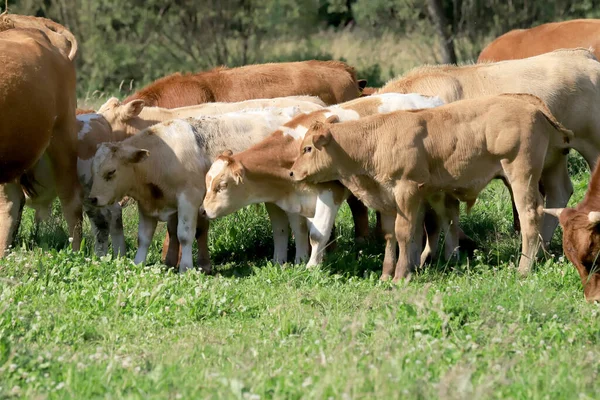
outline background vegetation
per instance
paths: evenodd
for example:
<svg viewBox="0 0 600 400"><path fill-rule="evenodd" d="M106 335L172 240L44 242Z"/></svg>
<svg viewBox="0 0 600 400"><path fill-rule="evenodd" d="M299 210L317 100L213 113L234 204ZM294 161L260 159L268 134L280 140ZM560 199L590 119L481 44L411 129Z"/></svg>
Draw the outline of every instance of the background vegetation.
<svg viewBox="0 0 600 400"><path fill-rule="evenodd" d="M68 26L80 41L81 54L78 63L80 97L92 96L95 92L120 93L121 97L154 79L176 71L200 71L220 65L236 66L253 63L310 59L343 59L356 67L361 77L369 80L371 86L379 86L392 77L420 64L454 60L445 49L451 44L458 61L467 62L475 59L482 48L495 37L513 28L525 28L545 22L600 15L600 0L557 0L550 2L539 0L205 0L9 0L10 12L49 17ZM441 20L445 23L440 31L435 29L434 21ZM432 15L434 9L440 10L441 15Z"/></svg>

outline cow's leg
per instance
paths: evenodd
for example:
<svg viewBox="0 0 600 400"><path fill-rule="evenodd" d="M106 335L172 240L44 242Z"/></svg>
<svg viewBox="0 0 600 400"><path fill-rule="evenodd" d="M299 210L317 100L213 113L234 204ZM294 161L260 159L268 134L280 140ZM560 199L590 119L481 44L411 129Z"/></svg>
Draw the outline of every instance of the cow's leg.
<svg viewBox="0 0 600 400"><path fill-rule="evenodd" d="M178 215L175 213L168 217L167 224L167 233L165 239L163 243L163 253L164 257L163 260L164 264L170 267L174 268L178 264L181 257L179 241L177 237ZM167 247L165 250L165 242Z"/></svg>
<svg viewBox="0 0 600 400"><path fill-rule="evenodd" d="M539 176L535 176L529 181L525 181L524 177L531 176L531 173L521 174L516 179L511 181L522 230L522 252L518 269L519 274L524 275L529 273L537 256L541 243L539 230L542 216L542 200L538 186Z"/></svg>
<svg viewBox="0 0 600 400"><path fill-rule="evenodd" d="M200 269L204 272L208 274L212 273L212 268L209 251L208 244L208 236L210 223L209 220L202 216L199 216L197 220L196 233L196 239L198 247L198 264Z"/></svg>
<svg viewBox="0 0 600 400"><path fill-rule="evenodd" d="M181 248L181 259L179 265L179 272L182 273L193 268L193 257L192 252L198 217L198 212L199 206L190 201L185 194L178 197L178 207L177 212L178 216L177 235Z"/></svg>
<svg viewBox="0 0 600 400"><path fill-rule="evenodd" d="M72 245L73 250L78 251L80 247L82 235L82 218L83 210L81 185L77 176L77 154L75 148L69 149L69 144L59 143L52 141L47 151L52 164L52 169L54 181L56 185L56 191L59 198L64 216L68 225L69 235L73 240ZM66 137L66 133L54 133L63 137Z"/></svg>
<svg viewBox="0 0 600 400"><path fill-rule="evenodd" d="M349 206L352 213L354 223L355 237L355 241L358 243L364 242L369 234L368 208L359 200L355 196L351 194L346 200Z"/></svg>
<svg viewBox="0 0 600 400"><path fill-rule="evenodd" d="M145 263L149 249L157 224L157 219L150 216L145 215L141 209L139 209L138 241L138 248L134 259L134 263L136 264Z"/></svg>
<svg viewBox="0 0 600 400"><path fill-rule="evenodd" d="M19 228L23 207L25 203L25 197L19 184L14 183L0 184L0 258L4 257L8 249L13 243Z"/></svg>
<svg viewBox="0 0 600 400"><path fill-rule="evenodd" d="M545 204L546 208L562 208L566 206L573 192L573 186L568 174L567 163L566 156L556 165L549 170L546 170L542 176L542 184L544 188L546 199ZM541 233L544 244L547 247L550 243L555 230L558 224L558 219L552 215L546 214L542 217L542 226Z"/></svg>
<svg viewBox="0 0 600 400"><path fill-rule="evenodd" d="M84 204L85 213L86 213L89 219L94 240L94 252L99 257L105 256L108 252L109 236L109 219L108 210L93 206L90 204Z"/></svg>
<svg viewBox="0 0 600 400"><path fill-rule="evenodd" d="M317 195L317 198L314 217L308 218L309 224L309 235L311 246L311 255L307 267L315 266L321 263L323 259L324 253L335 219L340 204L336 204L332 190L324 190Z"/></svg>
<svg viewBox="0 0 600 400"><path fill-rule="evenodd" d="M273 261L281 265L287 261L287 251L289 236L289 232L288 217L284 211L276 205L272 203L265 203L265 207L269 216L271 223L273 235L274 249Z"/></svg>
<svg viewBox="0 0 600 400"><path fill-rule="evenodd" d="M299 214L291 213L287 213L288 218L291 229L294 235L296 249L295 258L295 263L299 264L307 260L309 255L309 237L308 232L307 219L303 216Z"/></svg>
<svg viewBox="0 0 600 400"><path fill-rule="evenodd" d="M383 265L382 274L380 279L384 281L393 278L396 264L396 258L397 244L395 232L395 214L380 213L381 229L381 233L384 237L386 243L385 245L385 249Z"/></svg>
<svg viewBox="0 0 600 400"><path fill-rule="evenodd" d="M117 201L114 204L107 207L110 212L109 230L112 244L113 248L113 253L114 257L125 256L126 250L122 214L122 209L121 205Z"/></svg>
<svg viewBox="0 0 600 400"><path fill-rule="evenodd" d="M412 273L417 263L415 255L415 248L420 248L422 237L418 238L419 245L415 244L416 239L417 225L422 218L420 218L421 199L418 193L418 188L416 183L405 181L399 181L394 189L394 194L398 211L395 221L395 233L399 248L399 254L395 272L394 281L395 282L407 277Z"/></svg>

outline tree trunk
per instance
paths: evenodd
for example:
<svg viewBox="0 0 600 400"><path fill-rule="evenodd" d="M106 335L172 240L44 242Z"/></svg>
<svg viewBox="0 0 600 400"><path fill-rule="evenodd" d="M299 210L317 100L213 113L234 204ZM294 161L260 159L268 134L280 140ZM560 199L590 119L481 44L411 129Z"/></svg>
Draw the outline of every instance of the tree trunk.
<svg viewBox="0 0 600 400"><path fill-rule="evenodd" d="M442 5L442 0L427 0L428 12L433 23L441 44L442 62L448 64L457 64L457 59L452 36L447 32L447 22Z"/></svg>

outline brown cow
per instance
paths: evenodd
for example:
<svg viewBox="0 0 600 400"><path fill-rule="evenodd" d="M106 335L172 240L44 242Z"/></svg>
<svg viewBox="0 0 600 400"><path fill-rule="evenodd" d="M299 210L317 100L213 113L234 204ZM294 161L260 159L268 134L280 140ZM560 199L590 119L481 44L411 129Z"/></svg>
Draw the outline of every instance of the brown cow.
<svg viewBox="0 0 600 400"><path fill-rule="evenodd" d="M516 29L502 35L490 43L480 54L477 62L491 62L526 58L564 48L575 48L580 47L593 48L596 57L600 59L600 19L580 19L568 21L556 22L544 24L528 29Z"/></svg>
<svg viewBox="0 0 600 400"><path fill-rule="evenodd" d="M20 216L22 194L17 182L47 151L62 208L69 227L69 233L73 240L73 249L78 250L81 239L82 210L79 184L76 172L76 140L75 113L76 105L74 57L77 53L77 42L71 33L60 25L46 19L16 15L2 15L0 19L0 63L2 67L2 80L0 86L0 110L4 110L0 129L0 221L11 226ZM14 233L8 229L0 231L0 248L5 249Z"/></svg>
<svg viewBox="0 0 600 400"><path fill-rule="evenodd" d="M172 108L211 102L235 102L253 99L300 95L308 95L319 96L328 106L357 98L367 81L357 81L354 69L343 62L310 60L299 62L258 64L234 68L219 67L209 71L192 74L176 73L159 79L125 99L124 103L137 99L143 100L147 106L158 106L166 108Z"/></svg>
<svg viewBox="0 0 600 400"><path fill-rule="evenodd" d="M587 301L600 301L600 274L598 260L600 252L600 164L597 163L591 178L587 192L582 202L574 208L544 209L544 212L558 217L563 230L563 250L567 257L575 266L580 276L584 290L584 294Z"/></svg>
<svg viewBox="0 0 600 400"><path fill-rule="evenodd" d="M302 62L272 63L246 66L232 69L221 67L209 71L192 74L177 73L159 79L125 99L124 104L139 99L144 100L145 105L169 108L181 107L209 102L235 102L253 99L303 95L319 96L328 106L358 98L367 84L366 80L357 80L354 68L340 61L325 61L311 60ZM355 221L358 225L355 230L358 239L367 237L369 229L367 209L353 195L346 200L350 206ZM165 261L169 244L168 232L163 245L162 257Z"/></svg>

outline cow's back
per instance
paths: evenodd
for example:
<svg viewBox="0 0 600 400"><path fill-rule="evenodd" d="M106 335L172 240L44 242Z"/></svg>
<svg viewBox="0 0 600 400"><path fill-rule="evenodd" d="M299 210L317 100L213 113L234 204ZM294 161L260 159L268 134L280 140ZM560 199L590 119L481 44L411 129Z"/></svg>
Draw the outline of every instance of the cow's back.
<svg viewBox="0 0 600 400"><path fill-rule="evenodd" d="M499 37L490 43L479 55L478 62L491 62L526 58L553 51L557 49L582 47L594 49L596 57L600 57L600 19L580 19L575 20L543 24L530 29L521 29L513 30Z"/></svg>
<svg viewBox="0 0 600 400"><path fill-rule="evenodd" d="M158 80L125 99L124 103L137 99L143 99L148 106L171 108L214 102L236 102L249 100L301 95L317 96L328 105L335 104L357 98L360 93L354 69L346 64L338 61L312 61L260 64L234 68L220 68L196 74L174 74Z"/></svg>
<svg viewBox="0 0 600 400"><path fill-rule="evenodd" d="M590 143L582 142L582 133L586 133L593 129L599 117L597 109L600 104L600 64L592 53L584 48L583 49L559 50L526 59L505 61L496 63L470 65L457 67L451 66L429 67L419 68L386 84L378 93L396 92L403 93L414 92L429 96L438 95L447 103L459 100L504 93L527 93L535 95L543 100L557 119L570 130L576 132L576 138L573 142L573 147L579 151Z"/></svg>
<svg viewBox="0 0 600 400"><path fill-rule="evenodd" d="M28 29L12 29L0 33L0 63L3 69L0 84L0 110L11 110L3 112L0 121L0 183L11 181L33 166L50 144L54 127L58 124L73 125L71 130L74 134L76 100L75 95L75 72L73 64L59 52L50 42L45 34L38 30ZM74 145L74 137L60 139L69 139L65 146Z"/></svg>

